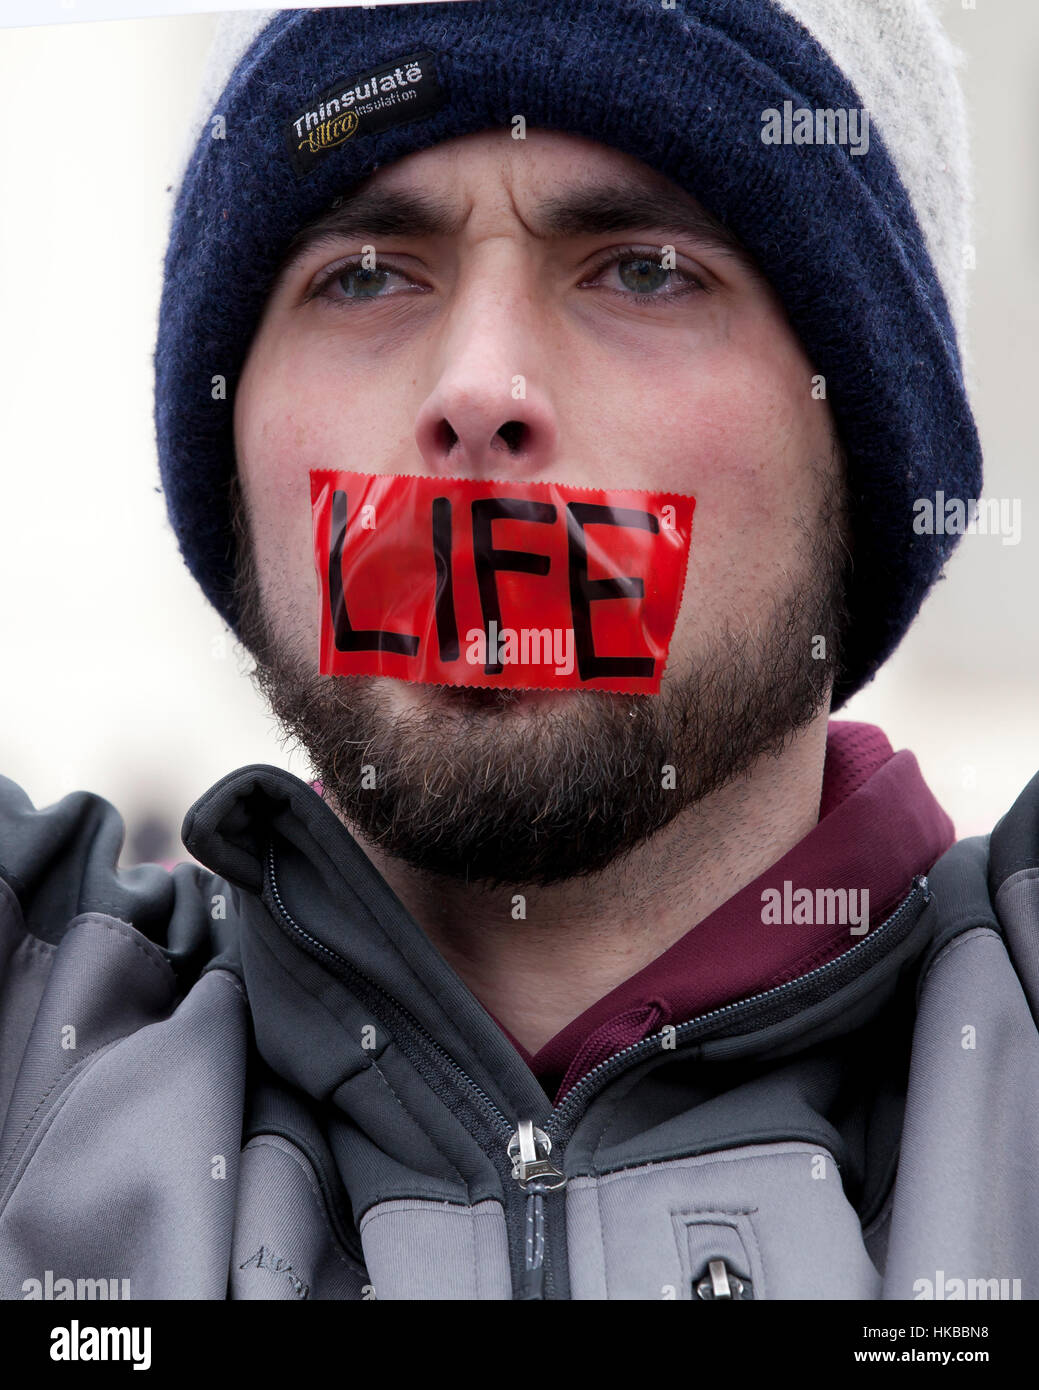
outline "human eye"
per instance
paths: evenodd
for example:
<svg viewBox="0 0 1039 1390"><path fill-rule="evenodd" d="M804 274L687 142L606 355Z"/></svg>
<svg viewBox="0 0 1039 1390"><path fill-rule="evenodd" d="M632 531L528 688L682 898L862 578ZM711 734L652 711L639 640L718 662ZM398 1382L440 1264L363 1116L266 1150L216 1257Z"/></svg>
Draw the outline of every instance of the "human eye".
<svg viewBox="0 0 1039 1390"><path fill-rule="evenodd" d="M614 248L597 263L590 276L582 281L582 287L599 287L634 302L665 303L699 292L711 292L705 280L687 270L667 265L661 247L651 248L630 246Z"/></svg>
<svg viewBox="0 0 1039 1390"><path fill-rule="evenodd" d="M319 299L334 303L348 303L369 302L394 297L398 294L426 289L403 272L381 261L373 264L361 256L335 264L320 274L307 296L308 299Z"/></svg>

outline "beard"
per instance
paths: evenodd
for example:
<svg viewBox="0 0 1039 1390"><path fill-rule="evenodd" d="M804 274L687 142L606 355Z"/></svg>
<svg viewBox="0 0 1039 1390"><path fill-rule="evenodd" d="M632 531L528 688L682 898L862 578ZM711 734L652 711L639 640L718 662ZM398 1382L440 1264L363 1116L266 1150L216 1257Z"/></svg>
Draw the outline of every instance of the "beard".
<svg viewBox="0 0 1039 1390"><path fill-rule="evenodd" d="M791 737L812 722L830 699L847 621L845 594L850 551L843 462L836 450L829 470L816 473L822 499L814 516L798 518L796 563L756 630L736 630L723 622L701 640L696 656L666 673L656 697L581 690L544 702L523 700L524 691L411 686L414 698L402 713L387 696L392 678L323 676L300 638L276 636L265 609L245 507L236 478L231 492L237 554L235 596L239 638L256 661L254 680L289 739L304 748L331 807L360 838L420 872L487 886L544 886L601 872L695 806L747 772L764 756L778 757Z"/></svg>

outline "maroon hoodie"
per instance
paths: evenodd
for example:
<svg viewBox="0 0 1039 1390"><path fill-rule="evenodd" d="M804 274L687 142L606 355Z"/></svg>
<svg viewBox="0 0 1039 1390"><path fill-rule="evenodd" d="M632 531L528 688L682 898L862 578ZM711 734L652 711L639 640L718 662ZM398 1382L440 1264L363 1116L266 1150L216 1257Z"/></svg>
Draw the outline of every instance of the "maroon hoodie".
<svg viewBox="0 0 1039 1390"><path fill-rule="evenodd" d="M533 1055L503 1030L556 1102L584 1075L613 1054L670 1024L677 1025L708 1011L787 982L845 952L863 936L850 936L848 924L798 923L797 918L808 914L794 910L790 924L778 925L763 920L763 890L776 889L789 905L800 888L841 888L868 891L869 928L879 925L909 892L914 875L926 873L955 840L954 826L927 786L912 752L894 752L881 729L864 723L830 721L819 816L816 826L782 858L696 925L674 945L571 1022Z"/></svg>

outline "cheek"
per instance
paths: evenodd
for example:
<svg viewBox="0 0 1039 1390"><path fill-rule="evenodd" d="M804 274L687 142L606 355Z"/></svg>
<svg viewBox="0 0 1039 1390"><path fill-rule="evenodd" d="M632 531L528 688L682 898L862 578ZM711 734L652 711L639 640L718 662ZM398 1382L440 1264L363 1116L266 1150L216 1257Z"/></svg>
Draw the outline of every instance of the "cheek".
<svg viewBox="0 0 1039 1390"><path fill-rule="evenodd" d="M308 621L317 601L317 580L314 572L309 474L311 468L327 467L329 440L313 389L300 389L299 374L279 372L277 363L266 362L261 354L249 359L236 393L234 423L237 468L251 523L264 601L278 627Z"/></svg>
<svg viewBox="0 0 1039 1390"><path fill-rule="evenodd" d="M738 631L768 613L777 592L787 589L790 571L804 566L797 552L803 543L798 516L811 515L817 499L817 467L827 465L831 450L829 414L825 402L811 399L811 368L798 354L757 359L744 347L699 380L673 412L686 419L685 444L669 459L669 486L693 493L697 500L687 579L676 635L677 642L727 621Z"/></svg>
<svg viewBox="0 0 1039 1390"><path fill-rule="evenodd" d="M791 574L803 568L798 514L812 514L817 485L815 468L830 459L830 417L826 402L812 399L812 368L784 322L757 304L743 316L735 312L721 331L669 348L664 354L630 354L620 389L603 392L602 379L619 380L615 361L588 373L570 366L571 401L584 403L588 412L577 421L579 436L608 442L594 480L622 487L643 487L694 495L697 501L686 581L674 636L674 655L689 656L722 622L739 631L767 618L777 594L788 590Z"/></svg>
<svg viewBox="0 0 1039 1390"><path fill-rule="evenodd" d="M287 332L252 355L240 382L235 407L235 438L239 473L257 517L266 516L283 529L303 512L309 517L309 472L313 469L380 471L399 455L407 436L396 425L408 413L394 396L402 393L401 379L411 376L399 368L386 379L346 357L341 348L324 352L322 338L295 342Z"/></svg>
<svg viewBox="0 0 1039 1390"><path fill-rule="evenodd" d="M264 601L282 633L317 630L319 586L314 564L314 544L309 475L312 468L382 472L406 451L406 438L394 426L407 412L386 403L391 399L386 383L374 380L371 370L361 371L339 351L323 350L320 340L294 341L289 331L259 337L243 372L236 395L234 421L237 467L251 521ZM411 375L397 370L390 385L397 387ZM383 401L384 408L372 410L372 399Z"/></svg>
<svg viewBox="0 0 1039 1390"><path fill-rule="evenodd" d="M288 519L306 503L308 473L311 468L328 466L330 440L326 417L333 412L320 409L321 393L309 373L299 367L288 371L277 361L267 363L262 355L251 357L236 394L234 427L238 472L257 521L265 517Z"/></svg>

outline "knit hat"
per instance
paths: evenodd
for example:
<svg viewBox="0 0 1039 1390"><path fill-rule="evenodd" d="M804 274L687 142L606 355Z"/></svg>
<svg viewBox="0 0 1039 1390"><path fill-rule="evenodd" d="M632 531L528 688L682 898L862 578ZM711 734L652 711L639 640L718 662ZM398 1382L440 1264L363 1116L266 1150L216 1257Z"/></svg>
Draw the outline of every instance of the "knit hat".
<svg viewBox="0 0 1039 1390"><path fill-rule="evenodd" d="M741 240L767 276L825 389L848 464L854 549L845 655L834 692L835 709L868 679L898 644L959 536L914 531L914 501L943 493L966 500L980 493L981 457L958 350L964 333L969 197L964 107L956 76L959 57L940 27L933 0L566 0L454 0L443 3L236 13L221 21L175 202L155 350L157 442L169 516L189 569L232 629L234 554L227 488L234 471L233 391L282 256L295 233L376 168L445 140L513 122L586 136L637 158L683 187Z"/></svg>

